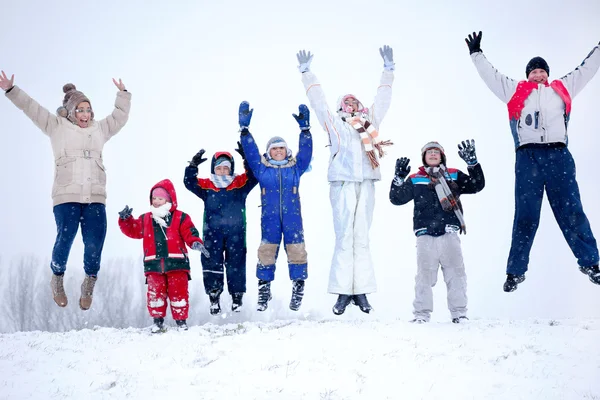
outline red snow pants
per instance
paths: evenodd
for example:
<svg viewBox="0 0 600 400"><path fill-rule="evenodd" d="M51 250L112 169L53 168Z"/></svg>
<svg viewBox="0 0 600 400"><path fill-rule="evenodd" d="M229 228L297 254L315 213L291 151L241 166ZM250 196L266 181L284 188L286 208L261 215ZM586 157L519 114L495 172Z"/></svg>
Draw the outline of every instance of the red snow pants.
<svg viewBox="0 0 600 400"><path fill-rule="evenodd" d="M185 320L188 318L189 304L188 279L188 275L187 271L174 271L163 274L159 273L149 273L146 275L148 287L147 296L147 307L151 317L156 318L166 317L167 301L167 296L170 303L172 316L174 320Z"/></svg>

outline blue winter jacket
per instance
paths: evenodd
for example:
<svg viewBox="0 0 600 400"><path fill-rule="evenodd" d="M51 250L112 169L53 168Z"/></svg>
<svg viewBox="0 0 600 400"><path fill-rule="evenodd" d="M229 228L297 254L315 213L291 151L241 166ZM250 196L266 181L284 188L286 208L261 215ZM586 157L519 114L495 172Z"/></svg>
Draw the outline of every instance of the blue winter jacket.
<svg viewBox="0 0 600 400"><path fill-rule="evenodd" d="M308 169L312 156L312 134L308 131L301 131L299 141L299 150L295 158L290 156L288 164L279 166L270 164L265 155L261 155L251 133L246 130L242 130L241 141L249 167L259 182L261 189L261 201L262 207L261 222L263 230L273 226L280 226L284 225L288 228L295 226L301 228L302 222L299 191L300 177Z"/></svg>

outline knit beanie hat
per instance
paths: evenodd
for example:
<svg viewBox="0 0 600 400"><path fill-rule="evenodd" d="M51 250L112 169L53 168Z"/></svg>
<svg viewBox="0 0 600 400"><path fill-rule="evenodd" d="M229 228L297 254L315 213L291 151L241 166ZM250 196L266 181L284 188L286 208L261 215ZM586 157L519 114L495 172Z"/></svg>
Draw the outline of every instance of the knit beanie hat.
<svg viewBox="0 0 600 400"><path fill-rule="evenodd" d="M226 156L219 156L215 161L214 167L222 166L226 166L230 168L231 170L231 164L230 159Z"/></svg>
<svg viewBox="0 0 600 400"><path fill-rule="evenodd" d="M531 59L528 63L526 67L526 77L528 78L530 73L534 70L540 68L538 69L542 69L546 71L548 75L550 74L549 69L549 67L547 63L543 58L538 56Z"/></svg>
<svg viewBox="0 0 600 400"><path fill-rule="evenodd" d="M266 155L267 159L271 159L270 152L271 149L277 147L285 147L286 149L286 158L287 158L291 157L292 153L284 139L278 136L274 136L267 142L266 151Z"/></svg>
<svg viewBox="0 0 600 400"><path fill-rule="evenodd" d="M439 149L441 154L441 164L447 165L446 164L446 158L443 147L437 142L435 141L434 141L426 143L421 150L422 158L422 162L424 166L428 166L428 165L425 159L426 151L430 149Z"/></svg>
<svg viewBox="0 0 600 400"><path fill-rule="evenodd" d="M165 189L161 187L156 187L152 192L151 197L158 197L166 199L169 202L171 202L171 197L166 189Z"/></svg>
<svg viewBox="0 0 600 400"><path fill-rule="evenodd" d="M69 119L71 122L75 123L74 117L76 107L82 102L88 102L91 108L91 103L89 99L81 92L77 90L75 85L71 83L68 83L63 86L63 91L65 94L62 106L57 109L57 114L62 117ZM91 115L91 119L94 120L94 112L92 111Z"/></svg>

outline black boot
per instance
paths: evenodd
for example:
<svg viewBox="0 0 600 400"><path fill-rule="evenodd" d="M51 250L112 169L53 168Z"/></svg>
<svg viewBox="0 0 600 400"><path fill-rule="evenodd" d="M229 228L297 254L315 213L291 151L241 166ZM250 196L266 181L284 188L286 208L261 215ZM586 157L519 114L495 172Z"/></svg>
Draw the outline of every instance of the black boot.
<svg viewBox="0 0 600 400"><path fill-rule="evenodd" d="M290 309L294 311L298 311L301 305L304 294L305 280L294 280L293 283L293 288L291 300L289 305Z"/></svg>
<svg viewBox="0 0 600 400"><path fill-rule="evenodd" d="M464 316L459 316L461 317L452 318L452 322L455 323L462 323L468 321L468 317Z"/></svg>
<svg viewBox="0 0 600 400"><path fill-rule="evenodd" d="M366 313L370 313L372 309L372 307L369 303L367 299L366 294L357 294L359 295L354 295L352 300L354 304L358 306L362 312Z"/></svg>
<svg viewBox="0 0 600 400"><path fill-rule="evenodd" d="M344 313L346 308L350 303L352 299L352 295L339 294L336 302L332 310L335 315L340 315Z"/></svg>
<svg viewBox="0 0 600 400"><path fill-rule="evenodd" d="M221 291L215 290L210 292L209 291L210 307L210 314L213 315L217 315L221 312L220 303L220 297Z"/></svg>
<svg viewBox="0 0 600 400"><path fill-rule="evenodd" d="M186 320L177 320L175 321L178 328L178 330L183 331L187 331L188 329L187 323Z"/></svg>
<svg viewBox="0 0 600 400"><path fill-rule="evenodd" d="M270 287L271 282L269 281L259 280L258 285L258 298L257 311L265 311L268 307L268 303L272 298Z"/></svg>
<svg viewBox="0 0 600 400"><path fill-rule="evenodd" d="M590 281L596 284L600 285L600 270L598 265L594 265L596 266L586 267L579 267L580 271L585 274L589 276Z"/></svg>
<svg viewBox="0 0 600 400"><path fill-rule="evenodd" d="M518 285L518 284L522 283L525 279L525 275L519 275L507 274L506 282L504 284L504 288L503 288L505 292L512 292L516 290Z"/></svg>
<svg viewBox="0 0 600 400"><path fill-rule="evenodd" d="M161 318L154 318L154 323L152 327L151 328L151 333L161 333L166 331L165 327L164 326L164 318L160 317Z"/></svg>
<svg viewBox="0 0 600 400"><path fill-rule="evenodd" d="M244 294L243 292L241 293L233 293L232 296L232 311L235 312L240 312L240 308L241 308L243 304L242 299Z"/></svg>

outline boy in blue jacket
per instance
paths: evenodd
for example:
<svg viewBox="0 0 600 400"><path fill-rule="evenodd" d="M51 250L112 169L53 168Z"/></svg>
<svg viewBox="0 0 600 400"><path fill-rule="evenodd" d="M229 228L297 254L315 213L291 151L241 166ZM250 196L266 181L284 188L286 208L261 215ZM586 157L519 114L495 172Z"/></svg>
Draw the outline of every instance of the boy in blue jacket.
<svg viewBox="0 0 600 400"><path fill-rule="evenodd" d="M261 223L262 237L258 252L257 278L259 278L258 311L266 310L271 297L270 283L274 280L275 266L282 235L288 259L289 275L294 284L289 308L296 311L300 308L304 292L305 280L307 276L307 254L305 248L299 193L300 176L309 168L312 155L312 139L309 123L309 111L307 105L299 105L299 115L293 114L301 129L298 154L294 158L285 140L276 136L268 141L265 154L261 156L255 141L248 129L253 110L250 111L248 102L241 102L239 110L239 120L241 136L241 142L249 168L260 182L262 208Z"/></svg>
<svg viewBox="0 0 600 400"><path fill-rule="evenodd" d="M229 152L216 152L212 158L211 165L211 173L209 178L197 178L198 166L208 159L203 157L205 150L201 149L193 158L185 170L184 183L186 188L203 200L205 205L204 210L203 236L209 257L201 256L204 286L210 300L210 313L215 316L221 312L220 297L224 288L224 274L227 278L227 288L232 298L232 312L239 312L246 289L246 201L247 196L258 182L244 162L247 171L239 176L234 173L234 159ZM244 154L239 142L237 151L244 159Z"/></svg>

